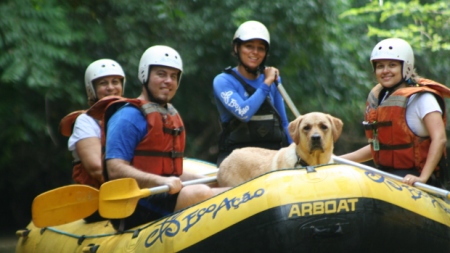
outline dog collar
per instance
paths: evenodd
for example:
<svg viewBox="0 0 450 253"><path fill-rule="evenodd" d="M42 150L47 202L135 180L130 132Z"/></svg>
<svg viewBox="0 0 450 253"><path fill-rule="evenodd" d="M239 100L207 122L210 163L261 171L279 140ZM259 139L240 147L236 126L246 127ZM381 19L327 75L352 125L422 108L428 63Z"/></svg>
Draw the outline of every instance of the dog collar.
<svg viewBox="0 0 450 253"><path fill-rule="evenodd" d="M300 165L303 167L309 166L305 161L301 159L301 157L297 154L296 154L298 159L297 160L297 161L294 166L294 167L298 167Z"/></svg>

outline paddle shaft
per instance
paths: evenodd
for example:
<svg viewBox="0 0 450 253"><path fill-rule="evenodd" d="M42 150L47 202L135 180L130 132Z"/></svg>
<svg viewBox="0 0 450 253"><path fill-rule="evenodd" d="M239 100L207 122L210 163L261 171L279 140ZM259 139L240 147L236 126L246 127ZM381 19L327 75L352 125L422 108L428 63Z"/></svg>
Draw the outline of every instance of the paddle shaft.
<svg viewBox="0 0 450 253"><path fill-rule="evenodd" d="M403 178L392 174L387 172L384 172L375 168L358 163L342 158L333 155L332 157L335 161L346 164L351 165L370 172L378 174L383 176L397 181L402 182ZM450 199L450 192L442 189L425 184L417 182L412 185L424 191L440 196L445 198ZM278 84L277 87L286 102L293 113L297 117L301 115L298 111L287 93L281 83L279 84L275 79L275 84Z"/></svg>
<svg viewBox="0 0 450 253"><path fill-rule="evenodd" d="M397 181L402 182L403 178L399 176L394 175L390 173L382 171L372 167L362 164L358 163L342 158L336 156L332 156L333 160L342 163L354 166L369 172L375 173L383 176ZM450 199L450 192L443 189L442 189L425 184L418 182L414 182L413 186L424 191L440 196L445 198Z"/></svg>
<svg viewBox="0 0 450 253"><path fill-rule="evenodd" d="M216 176L212 176L214 177L209 177L192 180L182 182L183 186L185 186L197 184L206 184L216 182L217 180ZM158 194L161 193L168 192L170 189L168 185L162 185L164 186L160 186L149 188L147 189L150 191L150 195ZM209 173L209 174L213 174L214 173L218 171L216 171ZM207 174L203 174L206 175L208 174L208 173Z"/></svg>
<svg viewBox="0 0 450 253"><path fill-rule="evenodd" d="M217 169L214 169L214 170L203 173L200 174L205 176L217 173L219 171L218 167Z"/></svg>
<svg viewBox="0 0 450 253"><path fill-rule="evenodd" d="M279 91L282 96L293 113L295 117L301 116L299 112L293 103L290 97L289 96L281 83L280 82L277 86L277 87Z"/></svg>
<svg viewBox="0 0 450 253"><path fill-rule="evenodd" d="M293 102L288 94L281 83L278 82L277 77L276 75L275 78L274 82L276 86L283 98L294 115L295 117L299 117L301 115L295 106Z"/></svg>

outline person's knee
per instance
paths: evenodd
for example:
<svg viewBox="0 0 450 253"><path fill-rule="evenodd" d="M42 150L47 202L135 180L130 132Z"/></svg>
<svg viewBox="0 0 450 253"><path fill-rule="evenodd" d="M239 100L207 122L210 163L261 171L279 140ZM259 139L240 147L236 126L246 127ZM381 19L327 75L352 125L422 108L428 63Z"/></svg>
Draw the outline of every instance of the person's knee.
<svg viewBox="0 0 450 253"><path fill-rule="evenodd" d="M206 185L194 185L190 186L187 186L182 189L179 194L177 202L177 208L178 210L197 203L207 199L213 196L214 196L214 194L210 187Z"/></svg>
<svg viewBox="0 0 450 253"><path fill-rule="evenodd" d="M206 185L200 185L193 185L188 188L187 186L186 189L186 197L190 199L196 199L198 203L199 202L214 196L214 195L210 187Z"/></svg>

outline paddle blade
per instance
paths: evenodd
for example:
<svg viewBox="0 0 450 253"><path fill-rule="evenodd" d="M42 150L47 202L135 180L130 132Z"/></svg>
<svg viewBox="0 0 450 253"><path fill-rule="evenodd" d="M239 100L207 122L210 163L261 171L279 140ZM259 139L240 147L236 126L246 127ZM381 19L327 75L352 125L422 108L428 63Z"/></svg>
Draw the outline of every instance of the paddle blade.
<svg viewBox="0 0 450 253"><path fill-rule="evenodd" d="M135 179L131 178L124 178L111 181L105 183L100 187L99 202L99 212L102 217L107 218L115 219L124 218L130 216L134 212L137 205L138 199L146 197L150 195L150 191L147 189L141 190L138 185Z"/></svg>
<svg viewBox="0 0 450 253"><path fill-rule="evenodd" d="M32 215L33 223L38 227L45 227L61 225L87 217L95 212L98 208L98 190L92 187L85 185L69 185L52 190L38 195L34 200L32 206Z"/></svg>

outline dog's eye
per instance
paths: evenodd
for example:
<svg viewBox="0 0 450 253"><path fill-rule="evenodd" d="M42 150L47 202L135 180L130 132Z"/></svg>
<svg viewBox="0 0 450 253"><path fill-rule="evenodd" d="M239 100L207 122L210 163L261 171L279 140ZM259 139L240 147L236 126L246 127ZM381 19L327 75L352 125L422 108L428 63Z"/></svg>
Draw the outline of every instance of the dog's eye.
<svg viewBox="0 0 450 253"><path fill-rule="evenodd" d="M308 131L312 128L308 125L306 126L304 126L303 130Z"/></svg>
<svg viewBox="0 0 450 253"><path fill-rule="evenodd" d="M320 126L322 130L327 130L328 128L328 126L324 125L322 125Z"/></svg>

